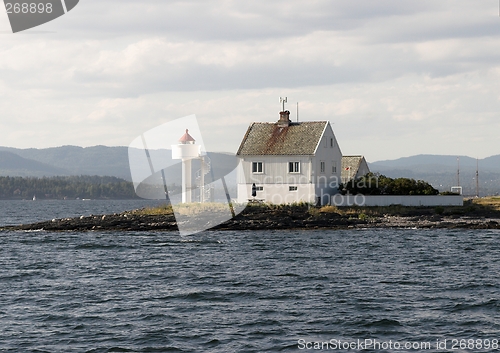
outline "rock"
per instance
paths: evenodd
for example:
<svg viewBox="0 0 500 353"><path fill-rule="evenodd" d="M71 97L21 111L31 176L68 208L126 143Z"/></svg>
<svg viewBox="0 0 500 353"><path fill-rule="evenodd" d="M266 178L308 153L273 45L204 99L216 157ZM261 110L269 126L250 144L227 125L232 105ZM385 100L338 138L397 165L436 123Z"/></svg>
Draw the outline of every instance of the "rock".
<svg viewBox="0 0 500 353"><path fill-rule="evenodd" d="M234 218L212 228L216 230L255 230L278 229L337 229L360 228L428 228L489 229L500 229L500 217L493 216L489 218L480 215L456 217L441 216L424 213L418 216L414 211L410 216L387 215L371 216L365 220L336 213L318 213L309 212L307 208L297 208L283 207L277 208L267 207L248 207ZM1 227L0 230L29 230L44 229L48 231L80 231L101 230L134 231L149 231L153 230L172 231L178 231L177 223L187 227L194 220L189 217L183 217L176 220L173 214L151 215L137 214L133 212L119 214L83 216L68 218L18 226ZM198 225L203 221L207 228L213 225L213 219L209 217L195 219Z"/></svg>

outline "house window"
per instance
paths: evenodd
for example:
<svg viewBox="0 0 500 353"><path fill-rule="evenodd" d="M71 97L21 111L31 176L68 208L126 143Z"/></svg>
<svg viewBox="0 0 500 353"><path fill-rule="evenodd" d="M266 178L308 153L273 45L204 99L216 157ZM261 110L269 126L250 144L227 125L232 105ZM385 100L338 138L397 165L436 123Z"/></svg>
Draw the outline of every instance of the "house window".
<svg viewBox="0 0 500 353"><path fill-rule="evenodd" d="M296 186L289 186L289 191L297 191L298 187Z"/></svg>
<svg viewBox="0 0 500 353"><path fill-rule="evenodd" d="M335 173L333 174L337 173L337 168L336 161L332 161L332 173Z"/></svg>
<svg viewBox="0 0 500 353"><path fill-rule="evenodd" d="M255 190L258 191L263 191L263 186L256 186Z"/></svg>
<svg viewBox="0 0 500 353"><path fill-rule="evenodd" d="M334 146L334 139L332 138L330 138L330 147L333 148Z"/></svg>
<svg viewBox="0 0 500 353"><path fill-rule="evenodd" d="M300 173L300 162L289 162L289 173Z"/></svg>
<svg viewBox="0 0 500 353"><path fill-rule="evenodd" d="M322 161L320 163L320 171L321 173L325 173L325 163L326 162Z"/></svg>
<svg viewBox="0 0 500 353"><path fill-rule="evenodd" d="M263 162L252 162L252 173L263 173Z"/></svg>

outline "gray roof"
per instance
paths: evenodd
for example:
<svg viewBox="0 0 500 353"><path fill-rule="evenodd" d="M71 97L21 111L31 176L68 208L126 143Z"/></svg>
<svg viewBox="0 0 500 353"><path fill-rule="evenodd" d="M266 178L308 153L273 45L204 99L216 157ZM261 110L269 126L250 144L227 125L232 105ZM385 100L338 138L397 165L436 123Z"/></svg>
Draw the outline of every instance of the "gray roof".
<svg viewBox="0 0 500 353"><path fill-rule="evenodd" d="M285 127L279 127L277 123L260 123L254 122L249 127L238 150L237 155L314 155L317 146L328 123L327 121L320 121L316 122L308 122L290 123L290 125Z"/></svg>
<svg viewBox="0 0 500 353"><path fill-rule="evenodd" d="M364 156L360 155L356 155L358 156L343 156L342 159L341 180L345 181L355 177L364 158Z"/></svg>

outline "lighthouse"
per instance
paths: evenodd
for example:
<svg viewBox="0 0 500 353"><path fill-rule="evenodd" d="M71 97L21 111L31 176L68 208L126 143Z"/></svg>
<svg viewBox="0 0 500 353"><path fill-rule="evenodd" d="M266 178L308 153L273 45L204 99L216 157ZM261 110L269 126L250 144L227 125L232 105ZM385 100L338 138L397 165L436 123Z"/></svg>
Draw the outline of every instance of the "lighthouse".
<svg viewBox="0 0 500 353"><path fill-rule="evenodd" d="M195 159L200 158L201 154L201 146L195 144L195 140L189 133L188 129L186 129L185 133L178 141L178 145L172 145L172 159L178 159L182 160L182 203L192 203L192 160Z"/></svg>

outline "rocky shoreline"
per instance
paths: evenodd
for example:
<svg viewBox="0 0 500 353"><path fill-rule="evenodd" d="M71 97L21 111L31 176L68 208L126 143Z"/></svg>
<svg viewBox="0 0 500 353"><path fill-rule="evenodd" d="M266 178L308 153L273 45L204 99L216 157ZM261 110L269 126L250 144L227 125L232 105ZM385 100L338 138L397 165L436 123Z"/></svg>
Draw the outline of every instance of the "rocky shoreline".
<svg viewBox="0 0 500 353"><path fill-rule="evenodd" d="M259 230L282 229L340 229L363 228L445 228L468 229L500 229L500 215L494 214L437 214L428 209L413 209L410 215L386 214L368 216L364 214L354 215L344 215L333 212L311 212L307 209L287 207L279 208L247 207L243 212L234 218L210 229L217 230ZM157 215L145 214L135 211L130 211L119 214L82 216L75 218L54 219L47 221L21 225L1 227L0 230L29 231L39 230L52 231L178 231L177 223L173 214L161 214ZM189 218L183 220L189 222ZM207 228L211 227L208 222Z"/></svg>

